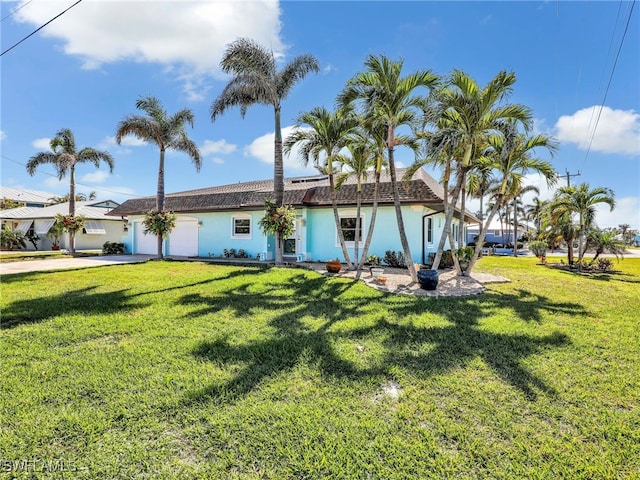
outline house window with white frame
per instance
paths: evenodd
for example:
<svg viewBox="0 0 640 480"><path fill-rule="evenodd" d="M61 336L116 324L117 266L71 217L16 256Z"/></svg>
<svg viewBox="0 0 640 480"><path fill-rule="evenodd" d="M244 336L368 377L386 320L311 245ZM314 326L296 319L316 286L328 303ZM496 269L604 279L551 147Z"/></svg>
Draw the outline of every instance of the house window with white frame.
<svg viewBox="0 0 640 480"><path fill-rule="evenodd" d="M233 216L232 219L232 233L231 237L234 239L251 239L251 216Z"/></svg>
<svg viewBox="0 0 640 480"><path fill-rule="evenodd" d="M353 245L355 242L357 237L359 243L362 244L363 240L364 216L361 215L360 220L359 230L356 235L356 217L354 213L353 215L346 213L348 214L343 214L340 218L340 224L344 239L347 245ZM336 245L339 245L339 240L340 239L336 238Z"/></svg>

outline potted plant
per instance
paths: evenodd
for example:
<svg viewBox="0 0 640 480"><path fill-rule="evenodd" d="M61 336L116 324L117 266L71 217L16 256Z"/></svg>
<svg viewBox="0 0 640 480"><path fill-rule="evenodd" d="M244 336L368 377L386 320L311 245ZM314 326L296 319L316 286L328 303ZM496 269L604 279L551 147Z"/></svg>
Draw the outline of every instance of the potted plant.
<svg viewBox="0 0 640 480"><path fill-rule="evenodd" d="M427 269L421 269L416 272L419 284L422 289L427 290L436 290L438 284L439 278L439 273L437 270Z"/></svg>
<svg viewBox="0 0 640 480"><path fill-rule="evenodd" d="M60 250L60 240L65 231L65 227L64 223L60 220L56 218L56 220L49 230L46 235L52 242L51 250Z"/></svg>
<svg viewBox="0 0 640 480"><path fill-rule="evenodd" d="M469 265L474 253L474 249L469 246L465 246L456 250L455 254L458 259L461 270L464 272L466 271Z"/></svg>
<svg viewBox="0 0 640 480"><path fill-rule="evenodd" d="M326 263L326 270L330 273L339 273L341 269L341 264L338 258L334 259L336 260L328 260Z"/></svg>

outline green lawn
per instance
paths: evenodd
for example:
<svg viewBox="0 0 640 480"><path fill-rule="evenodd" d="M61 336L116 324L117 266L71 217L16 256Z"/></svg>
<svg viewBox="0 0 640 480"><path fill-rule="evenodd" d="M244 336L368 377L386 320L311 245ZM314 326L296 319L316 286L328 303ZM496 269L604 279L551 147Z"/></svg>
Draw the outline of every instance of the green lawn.
<svg viewBox="0 0 640 480"><path fill-rule="evenodd" d="M18 478L291 479L555 478L640 479L640 259L626 259L615 265L622 272L614 275L582 276L538 266L535 258L486 257L477 269L511 278L513 283L490 285L484 295L459 298L435 298L384 294L348 279L330 279L302 269L265 269L167 261L59 272L15 275L2 277L2 366L0 430L0 471L8 472L24 459L32 462L10 472Z"/></svg>

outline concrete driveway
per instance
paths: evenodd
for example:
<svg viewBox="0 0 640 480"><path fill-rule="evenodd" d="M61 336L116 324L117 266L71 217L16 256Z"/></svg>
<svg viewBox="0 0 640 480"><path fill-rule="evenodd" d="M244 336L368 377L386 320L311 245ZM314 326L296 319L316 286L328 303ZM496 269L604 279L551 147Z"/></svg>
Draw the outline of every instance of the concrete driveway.
<svg viewBox="0 0 640 480"><path fill-rule="evenodd" d="M59 270L85 268L119 264L138 263L144 262L155 257L152 255L109 255L105 256L85 257L72 258L36 260L0 263L0 275L6 275L22 273Z"/></svg>

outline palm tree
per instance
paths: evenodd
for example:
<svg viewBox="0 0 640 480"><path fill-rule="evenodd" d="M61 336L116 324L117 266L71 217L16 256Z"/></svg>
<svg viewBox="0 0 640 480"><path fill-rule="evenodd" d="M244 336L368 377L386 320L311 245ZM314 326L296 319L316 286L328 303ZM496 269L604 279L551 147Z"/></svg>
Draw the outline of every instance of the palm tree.
<svg viewBox="0 0 640 480"><path fill-rule="evenodd" d="M312 55L304 54L296 57L285 65L282 69L278 70L273 52L246 38L241 38L228 45L221 62L222 71L235 75L216 100L212 103L210 111L212 122L230 107L239 106L241 115L244 119L248 107L255 104L270 105L274 110L275 131L274 146L274 199L276 208L283 206L284 190L284 173L281 125L281 103L288 95L295 84L306 77L309 72L319 72L318 62ZM282 238L277 234L276 264L281 265L283 261Z"/></svg>
<svg viewBox="0 0 640 480"><path fill-rule="evenodd" d="M96 200L96 191L91 191L88 196L84 193L80 192L75 195L75 200L78 201ZM52 204L56 204L65 203L69 201L69 194L66 194L62 196L54 196L48 199Z"/></svg>
<svg viewBox="0 0 640 480"><path fill-rule="evenodd" d="M549 201L541 201L538 196L534 196L531 204L525 206L525 214L527 219L534 222L536 229L536 235L539 235L542 230L542 221L544 208L548 205Z"/></svg>
<svg viewBox="0 0 640 480"><path fill-rule="evenodd" d="M57 132L55 136L50 142L51 152L40 152L30 158L26 165L27 171L32 177L35 174L37 167L44 164L53 164L60 180L69 172L70 183L69 194L69 215L74 217L76 196L75 191L75 168L78 163L93 163L98 169L101 161L108 165L110 173L113 171L114 161L111 155L105 151L101 151L88 147L83 148L78 151L76 147L74 135L70 129L63 128ZM75 256L75 232L69 231L69 245L71 254Z"/></svg>
<svg viewBox="0 0 640 480"><path fill-rule="evenodd" d="M447 139L439 143L448 147L456 161L457 188L453 192L451 200L445 207L446 211L444 231L449 231L461 188L465 185L467 173L480 156L487 143L489 135L499 132L507 121L520 122L528 129L532 121L532 114L529 108L519 104L503 104L503 100L509 95L516 80L515 74L501 71L483 88L479 87L476 81L463 71L454 70L448 85L436 92L436 97L441 104L442 113L437 125L438 135ZM445 238L441 238L432 268L437 270L444 248ZM437 158L440 154L437 147L427 161Z"/></svg>
<svg viewBox="0 0 640 480"><path fill-rule="evenodd" d="M340 154L340 150L346 146L359 125L359 120L348 108L331 113L325 107L317 107L309 112L302 113L297 120L297 129L286 138L284 144L284 152L289 154L295 145L300 145L300 155L302 162L306 165L312 160L315 165L328 175L335 222L339 240L345 260L349 269L353 268L345 241L338 210L337 201L337 194L335 186L335 167L334 163ZM304 125L308 125L307 129L299 128Z"/></svg>
<svg viewBox="0 0 640 480"><path fill-rule="evenodd" d="M157 183L156 206L156 213L164 212L165 198L165 181L164 177L165 151L173 150L185 153L190 157L198 172L201 167L201 160L200 153L195 143L188 136L185 129L185 124L189 124L193 128L194 116L191 110L183 109L170 116L157 97L144 97L136 101L136 108L145 112L147 116L129 115L119 122L115 136L118 146L125 136L131 135L150 143L154 143L158 146L160 153ZM163 234L157 234L157 258L162 259Z"/></svg>
<svg viewBox="0 0 640 480"><path fill-rule="evenodd" d="M356 263L355 268L359 271L365 259L366 251L360 259L359 255L359 247L361 236L361 224L362 182L367 180L370 169L375 168L378 160L375 148L375 143L370 141L365 136L360 136L360 138L354 139L348 146L351 156L341 156L340 160L343 167L347 167L348 171L341 174L338 179L337 186L339 189L345 181L350 177L355 177L356 181L356 218L354 248L354 259Z"/></svg>
<svg viewBox="0 0 640 480"><path fill-rule="evenodd" d="M592 248L596 251L594 257L589 264L593 264L601 254L607 251L612 254L618 259L623 256L626 250L624 241L618 238L616 230L610 230L608 231L595 228L588 232L586 241L587 243L587 248Z"/></svg>
<svg viewBox="0 0 640 480"><path fill-rule="evenodd" d="M552 137L542 134L531 136L519 133L515 122L509 122L503 125L504 133L491 135L488 140L490 152L485 152L485 157L494 159L493 170L497 178L498 186L495 192L495 200L487 219L480 232L473 257L467 270L467 275L471 271L482 249L482 245L488 228L497 210L506 206L510 199L515 198L517 193L523 189L522 180L527 173L534 172L543 175L549 187L555 183L557 176L550 162L534 156L534 150L542 148L553 154L558 145Z"/></svg>
<svg viewBox="0 0 640 480"><path fill-rule="evenodd" d="M559 213L567 213L571 215L576 214L578 217L578 261L581 261L585 251L585 247L586 233L588 228L593 225L596 213L596 205L603 203L609 205L611 212L615 206L614 192L611 189L603 187L598 187L591 189L587 183L583 183L578 186L561 187L556 194L553 204L553 210Z"/></svg>
<svg viewBox="0 0 640 480"><path fill-rule="evenodd" d="M396 131L399 127L411 125L418 120L418 113L424 110L426 103L425 98L413 94L420 86L431 90L437 83L440 78L429 70L418 71L405 77L401 77L403 61L392 61L383 55L378 57L370 55L365 62L366 71L359 73L349 81L339 97L339 101L343 106L360 101L364 118L370 118L376 123L385 125L387 130L386 139L387 154L397 225L404 254L412 280L416 282L417 278L403 221L394 157L394 148L401 143L396 137Z"/></svg>
<svg viewBox="0 0 640 480"><path fill-rule="evenodd" d="M513 198L512 202L513 212L513 256L517 257L518 253L518 213L525 214L520 197L525 194L531 192L540 193L538 188L533 185L529 185L525 186L521 184L514 184L514 190L510 191Z"/></svg>

